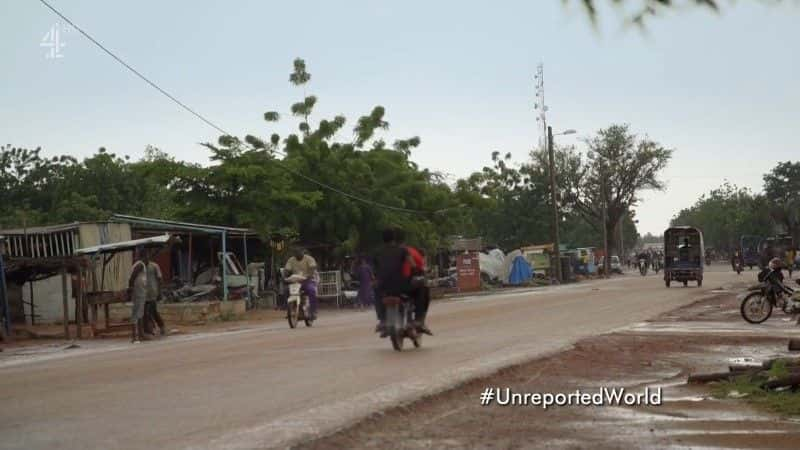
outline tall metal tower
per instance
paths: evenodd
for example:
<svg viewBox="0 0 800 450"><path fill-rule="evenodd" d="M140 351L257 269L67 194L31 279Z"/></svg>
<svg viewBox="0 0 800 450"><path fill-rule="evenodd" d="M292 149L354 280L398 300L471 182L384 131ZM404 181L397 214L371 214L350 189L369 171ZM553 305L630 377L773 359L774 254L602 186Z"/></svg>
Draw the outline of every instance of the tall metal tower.
<svg viewBox="0 0 800 450"><path fill-rule="evenodd" d="M548 109L545 103L544 90L543 63L539 63L537 66L537 71L534 77L535 81L535 98L536 100L534 106L538 113L535 121L540 122L542 132L539 142L540 144L540 148L545 148L547 144L547 134L546 113Z"/></svg>

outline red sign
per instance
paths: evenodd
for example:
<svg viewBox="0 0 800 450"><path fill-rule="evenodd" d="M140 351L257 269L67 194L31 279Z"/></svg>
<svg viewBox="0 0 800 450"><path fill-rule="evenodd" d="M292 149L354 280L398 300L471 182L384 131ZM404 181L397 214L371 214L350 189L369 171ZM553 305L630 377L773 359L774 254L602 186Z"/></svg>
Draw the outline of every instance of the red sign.
<svg viewBox="0 0 800 450"><path fill-rule="evenodd" d="M458 288L460 292L481 290L480 266L478 253L474 252L469 253L461 253L457 255Z"/></svg>

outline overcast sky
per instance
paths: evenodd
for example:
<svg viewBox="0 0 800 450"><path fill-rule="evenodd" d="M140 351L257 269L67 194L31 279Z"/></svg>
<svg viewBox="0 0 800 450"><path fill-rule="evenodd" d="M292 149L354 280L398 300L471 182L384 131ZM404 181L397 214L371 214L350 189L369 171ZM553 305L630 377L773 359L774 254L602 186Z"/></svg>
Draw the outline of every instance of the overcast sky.
<svg viewBox="0 0 800 450"><path fill-rule="evenodd" d="M384 105L391 127L386 140L419 135L423 144L412 157L424 166L462 177L488 164L491 151L511 152L520 162L539 140L540 130L535 121L533 76L538 62L544 62L548 121L556 131L574 127L579 134L560 138L560 143L575 143L612 123L629 123L633 129L677 151L664 177L670 185L665 192L646 193L637 211L641 232L661 233L676 212L726 179L759 192L762 175L779 161L798 158L797 132L800 121L800 5L791 1L770 7L752 1L724 2L722 15L691 7L650 20L646 33L623 26L621 14L603 9L598 27L593 27L575 1L565 7L560 0L471 2L467 1L230 1L141 1L51 0L55 6L146 75L234 134L270 134L262 112L275 109L283 112L303 94L287 82L293 58L303 57L313 77L307 91L319 97L316 119L345 113L351 125L376 104ZM218 133L157 93L75 32L60 27L58 58L50 58L53 40L49 33L60 21L37 0L0 0L0 141L17 146L42 147L46 154L91 155L99 146L137 158L150 143L184 160L207 163L209 153L196 143L216 139Z"/></svg>

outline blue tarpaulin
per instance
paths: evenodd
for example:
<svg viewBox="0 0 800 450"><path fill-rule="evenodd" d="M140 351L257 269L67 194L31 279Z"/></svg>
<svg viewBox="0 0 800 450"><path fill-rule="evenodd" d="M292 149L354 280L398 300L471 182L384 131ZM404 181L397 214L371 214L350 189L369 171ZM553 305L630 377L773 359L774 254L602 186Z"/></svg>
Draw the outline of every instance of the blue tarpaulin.
<svg viewBox="0 0 800 450"><path fill-rule="evenodd" d="M523 256L518 256L513 260L511 271L509 277L509 284L514 285L518 285L526 283L532 279L533 275L533 271L531 266Z"/></svg>

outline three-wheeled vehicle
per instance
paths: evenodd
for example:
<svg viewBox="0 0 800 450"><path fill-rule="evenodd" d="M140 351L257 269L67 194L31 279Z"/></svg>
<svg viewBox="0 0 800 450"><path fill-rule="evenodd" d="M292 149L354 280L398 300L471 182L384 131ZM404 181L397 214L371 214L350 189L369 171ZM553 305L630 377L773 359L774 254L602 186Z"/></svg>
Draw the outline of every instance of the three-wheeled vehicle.
<svg viewBox="0 0 800 450"><path fill-rule="evenodd" d="M779 236L768 237L763 240L759 247L760 264L762 269L766 267L771 259L778 258L785 263L787 268L793 267L795 252L795 244L791 235L777 235Z"/></svg>
<svg viewBox="0 0 800 450"><path fill-rule="evenodd" d="M759 246L762 240L763 240L761 236L749 235L743 235L740 239L740 253L742 260L742 265L747 267L752 270L752 268L759 265Z"/></svg>
<svg viewBox="0 0 800 450"><path fill-rule="evenodd" d="M689 226L678 226L669 228L664 233L664 275L665 285L669 288L672 281L681 282L687 287L689 281L696 281L698 287L702 286L703 274L705 262L705 254L701 229Z"/></svg>

